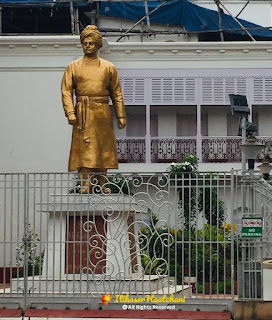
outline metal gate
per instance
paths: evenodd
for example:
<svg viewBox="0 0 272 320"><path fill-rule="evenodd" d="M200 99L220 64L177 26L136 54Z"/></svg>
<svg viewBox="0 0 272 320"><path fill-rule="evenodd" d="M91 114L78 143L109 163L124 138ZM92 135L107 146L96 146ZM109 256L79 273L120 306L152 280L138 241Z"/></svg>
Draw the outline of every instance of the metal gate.
<svg viewBox="0 0 272 320"><path fill-rule="evenodd" d="M239 287L245 280L253 262L247 248L251 248L250 242L242 241L239 235L239 218L246 210L253 212L267 195L258 177L245 184L240 174L233 172L207 173L181 172L151 173L93 174L88 178L89 194L81 193L84 182L74 173L0 174L0 193L1 231L0 235L1 265L1 305L5 307L70 308L91 308L105 307L102 296L110 294L113 299L108 303L107 308L121 308L124 303L139 301L137 297L145 297L147 306L160 303L175 305L176 310L199 310L212 300L213 311L231 309L234 300L240 292L240 298L246 298L246 290ZM251 191L254 206L249 207L245 199L247 192ZM263 213L267 210L260 206ZM258 273L257 263L254 267Z"/></svg>

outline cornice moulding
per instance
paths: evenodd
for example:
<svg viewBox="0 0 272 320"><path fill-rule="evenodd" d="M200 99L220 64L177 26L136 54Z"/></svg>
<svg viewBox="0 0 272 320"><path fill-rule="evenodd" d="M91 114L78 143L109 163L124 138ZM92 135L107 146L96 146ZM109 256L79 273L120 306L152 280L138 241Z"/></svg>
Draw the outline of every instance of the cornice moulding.
<svg viewBox="0 0 272 320"><path fill-rule="evenodd" d="M272 49L272 42L265 41L255 42L142 42L108 42L107 39L103 39L103 46L100 51L101 56L118 61L124 59L128 61L140 61L144 59L156 60L156 61L167 58L169 61L196 60L209 60L213 59L218 60L260 60L271 59ZM82 51L79 36L2 36L0 39L0 56L11 57L16 56L20 57L29 56L74 56L82 57Z"/></svg>

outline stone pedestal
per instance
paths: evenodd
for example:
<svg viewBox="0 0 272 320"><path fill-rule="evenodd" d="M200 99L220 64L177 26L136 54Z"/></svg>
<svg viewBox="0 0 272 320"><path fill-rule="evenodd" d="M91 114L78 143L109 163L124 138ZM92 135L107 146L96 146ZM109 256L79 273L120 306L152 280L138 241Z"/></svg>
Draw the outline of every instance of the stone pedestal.
<svg viewBox="0 0 272 320"><path fill-rule="evenodd" d="M136 212L131 209L131 197L125 196L121 198L113 195L83 195L74 194L61 196L55 195L50 198L50 204L43 204L43 211L48 214L48 223L47 244L45 247L45 252L42 276L49 278L61 278L66 276L66 274L79 274L83 273L89 275L100 274L107 279L126 279L132 276L137 277L141 276L141 268L137 268L141 263L138 244L138 226L136 222Z"/></svg>

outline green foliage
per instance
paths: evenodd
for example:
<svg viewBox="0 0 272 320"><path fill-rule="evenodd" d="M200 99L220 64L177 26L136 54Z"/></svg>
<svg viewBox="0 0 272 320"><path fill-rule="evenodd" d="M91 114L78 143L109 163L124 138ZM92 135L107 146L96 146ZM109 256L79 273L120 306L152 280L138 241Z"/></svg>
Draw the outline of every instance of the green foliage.
<svg viewBox="0 0 272 320"><path fill-rule="evenodd" d="M153 214L151 218L150 224L146 226L141 229L139 243L140 243L142 267L145 274L167 274L168 270L167 266L168 256L168 251L171 247L174 241L173 236L169 232L168 227L164 223L160 224L157 216Z"/></svg>
<svg viewBox="0 0 272 320"><path fill-rule="evenodd" d="M218 198L218 183L216 174L209 173L204 175L204 179L199 182L201 189L198 200L198 209L203 212L204 212L206 220L207 220L208 224L215 226L221 227L224 222L224 202Z"/></svg>
<svg viewBox="0 0 272 320"><path fill-rule="evenodd" d="M181 163L179 164L172 163L170 167L166 170L171 173L170 177L174 179L175 178L181 178L185 175L184 174L196 173L198 172L198 168L199 160L195 155L189 155L184 158L183 159Z"/></svg>
<svg viewBox="0 0 272 320"><path fill-rule="evenodd" d="M167 171L170 173L171 182L176 186L179 197L179 207L182 213L181 218L186 229L195 228L198 213L202 212L204 215L208 224L220 227L224 222L224 203L218 196L218 178L216 174L209 173L202 175L198 170L198 158L194 155L190 155L185 157L180 164L171 164Z"/></svg>
<svg viewBox="0 0 272 320"><path fill-rule="evenodd" d="M37 243L39 243L40 239L37 233L36 234L29 223L28 228L28 233L25 238L26 239L27 259L28 273L27 271L28 276L37 275L38 275L42 274L42 270L44 255L44 250L41 251L43 252L38 253L38 247ZM19 258L17 260L17 264L21 263L20 262L20 261L24 261L25 251L25 245L23 244L18 248L16 248L16 250L19 254Z"/></svg>
<svg viewBox="0 0 272 320"><path fill-rule="evenodd" d="M231 280L230 278L226 278L225 282L223 281L219 281L215 283L216 282L209 284L211 283L207 283L203 285L203 282L199 282L197 285L197 292L200 293L205 293L209 294L211 293L226 294L230 294L231 292Z"/></svg>
<svg viewBox="0 0 272 320"><path fill-rule="evenodd" d="M214 225L205 224L202 229L198 229L191 230L185 229L176 229L170 228L165 225L161 226L157 216L153 215L151 219L150 225L143 227L140 234L140 242L142 266L145 274L169 274L177 279L177 284L182 284L184 276L196 277L198 282L214 282L223 281L230 278L231 274L231 245L229 240L231 231L229 226L218 228Z"/></svg>

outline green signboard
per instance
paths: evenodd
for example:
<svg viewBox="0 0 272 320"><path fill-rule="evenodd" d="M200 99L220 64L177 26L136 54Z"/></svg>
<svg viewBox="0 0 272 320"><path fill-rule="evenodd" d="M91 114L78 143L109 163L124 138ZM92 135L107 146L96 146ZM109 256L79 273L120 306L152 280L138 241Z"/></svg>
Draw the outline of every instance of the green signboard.
<svg viewBox="0 0 272 320"><path fill-rule="evenodd" d="M261 238L262 236L262 228L263 224L262 219L261 217L244 217L246 218L242 218L242 237L249 238Z"/></svg>

